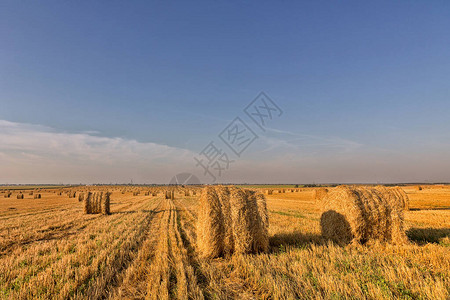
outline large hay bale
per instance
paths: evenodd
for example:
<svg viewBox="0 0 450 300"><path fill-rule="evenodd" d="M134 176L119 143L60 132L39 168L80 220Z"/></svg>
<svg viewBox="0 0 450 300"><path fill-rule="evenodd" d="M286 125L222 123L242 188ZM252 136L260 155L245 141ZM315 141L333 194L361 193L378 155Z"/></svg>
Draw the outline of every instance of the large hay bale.
<svg viewBox="0 0 450 300"><path fill-rule="evenodd" d="M34 194L34 199L41 199L41 194Z"/></svg>
<svg viewBox="0 0 450 300"><path fill-rule="evenodd" d="M231 255L234 251L234 240L231 214L230 197L231 193L229 187L219 186L215 188L220 203L222 215L223 229L223 255L227 256Z"/></svg>
<svg viewBox="0 0 450 300"><path fill-rule="evenodd" d="M212 258L220 256L223 254L224 244L223 245L224 228L222 210L219 198L216 191L213 187L208 186L203 189L199 202L199 209L197 225L197 243L198 249L202 256L208 258Z"/></svg>
<svg viewBox="0 0 450 300"><path fill-rule="evenodd" d="M314 190L316 191L315 192L314 196L315 200L322 200L326 195L328 191L328 189L326 188L318 188Z"/></svg>
<svg viewBox="0 0 450 300"><path fill-rule="evenodd" d="M24 194L21 193L17 195L17 199L24 199Z"/></svg>
<svg viewBox="0 0 450 300"><path fill-rule="evenodd" d="M256 198L258 214L258 228L257 233L255 237L255 248L257 252L267 252L269 247L269 236L268 232L269 226L269 218L266 199L262 193L255 193L254 195Z"/></svg>
<svg viewBox="0 0 450 300"><path fill-rule="evenodd" d="M110 213L110 194L111 193L107 192L103 194L102 199L102 206L101 213L105 215L109 215Z"/></svg>
<svg viewBox="0 0 450 300"><path fill-rule="evenodd" d="M197 227L197 240L199 251L203 256L212 258L224 255L228 256L234 253L255 253L268 250L268 216L265 197L259 192L244 190L234 187L229 188L227 187L219 186L217 187L205 187L200 198L200 203Z"/></svg>
<svg viewBox="0 0 450 300"><path fill-rule="evenodd" d="M321 200L322 211L321 222L321 227L323 236L341 244L347 244L352 242L365 243L372 240L376 240L395 243L405 243L406 237L403 225L403 209L400 207L398 199L393 191L384 187L341 186L328 190Z"/></svg>
<svg viewBox="0 0 450 300"><path fill-rule="evenodd" d="M232 188L231 191L230 204L231 210L232 226L234 241L234 247L236 253L246 253L251 252L253 239L252 236L252 221L257 218L256 213L257 209L255 199L248 200L248 196L244 190L237 188Z"/></svg>
<svg viewBox="0 0 450 300"><path fill-rule="evenodd" d="M84 213L86 214L90 214L91 212L91 207L92 193L90 192L89 191L84 199Z"/></svg>
<svg viewBox="0 0 450 300"><path fill-rule="evenodd" d="M401 207L405 210L409 210L409 199L405 191L400 187L396 186L396 187L391 188L392 192L395 194L396 198L396 200L400 203Z"/></svg>

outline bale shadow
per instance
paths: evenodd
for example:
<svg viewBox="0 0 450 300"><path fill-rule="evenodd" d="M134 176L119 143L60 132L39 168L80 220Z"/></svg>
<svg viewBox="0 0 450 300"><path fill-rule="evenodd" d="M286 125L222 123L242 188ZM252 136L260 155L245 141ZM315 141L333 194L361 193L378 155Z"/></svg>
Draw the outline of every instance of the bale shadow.
<svg viewBox="0 0 450 300"><path fill-rule="evenodd" d="M450 210L450 207L434 207L432 208L410 208L409 211L425 211L442 210Z"/></svg>
<svg viewBox="0 0 450 300"><path fill-rule="evenodd" d="M437 244L441 243L441 239L446 238L450 238L450 228L411 228L406 231L407 236L409 240L418 244L423 245L429 243L437 243Z"/></svg>
<svg viewBox="0 0 450 300"><path fill-rule="evenodd" d="M131 210L133 211L115 211L117 212L112 211L111 214L111 215L116 214L133 214L138 212L135 210Z"/></svg>
<svg viewBox="0 0 450 300"><path fill-rule="evenodd" d="M279 233L274 235L269 238L269 253L275 253L284 252L287 246L304 249L311 244L322 245L326 244L326 240L320 235L316 234L306 233L307 234L297 231L293 232L287 233Z"/></svg>
<svg viewBox="0 0 450 300"><path fill-rule="evenodd" d="M323 236L327 239L331 240L337 244L342 246L347 245L351 243L353 239L353 235L351 227L345 216L333 210L328 210L321 215L320 221L321 231Z"/></svg>

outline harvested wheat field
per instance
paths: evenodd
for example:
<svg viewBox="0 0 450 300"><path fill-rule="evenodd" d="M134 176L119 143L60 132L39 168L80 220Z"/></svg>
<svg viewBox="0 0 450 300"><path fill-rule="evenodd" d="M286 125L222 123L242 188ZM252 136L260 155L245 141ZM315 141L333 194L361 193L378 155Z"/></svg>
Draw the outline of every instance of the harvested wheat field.
<svg viewBox="0 0 450 300"><path fill-rule="evenodd" d="M304 188L283 193L246 192L235 188L210 188L208 195L198 187L189 190L171 189L168 198L166 188L86 187L34 190L42 198L36 198L27 191L11 190L11 198L2 197L9 191L0 191L0 298L5 299L146 299L333 299L348 298L371 299L449 299L450 292L450 187L437 188L424 186L421 190L414 187L402 187L409 199L409 210L402 212L407 242L395 243L377 240L367 243L354 242L346 244L334 243L322 235L321 224L322 209L314 188ZM211 245L199 245L198 226L206 226L205 220L198 221L200 213L217 221ZM85 200L92 192L90 199L100 199L111 191L108 215L100 202L95 202L95 213L85 213ZM239 245L242 234L248 234L258 246L258 251L232 251ZM357 187L358 192L376 194L379 187ZM212 247L223 247L209 259L200 250L212 251ZM199 211L199 204L208 200L213 210ZM233 220L239 220L241 228L233 228ZM78 200L79 193L85 193L83 201ZM259 220L254 224L250 216L254 215ZM24 195L22 200L17 198L19 194Z"/></svg>

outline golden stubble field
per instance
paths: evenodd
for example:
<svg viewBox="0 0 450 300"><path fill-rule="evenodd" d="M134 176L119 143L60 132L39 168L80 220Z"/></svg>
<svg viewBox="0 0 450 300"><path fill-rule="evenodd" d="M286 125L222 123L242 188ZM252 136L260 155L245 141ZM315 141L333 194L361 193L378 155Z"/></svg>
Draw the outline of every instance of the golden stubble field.
<svg viewBox="0 0 450 300"><path fill-rule="evenodd" d="M343 298L374 299L390 298L409 299L450 299L450 187L446 186L403 187L410 199L410 211L405 212L409 244L399 246L381 244L338 246L321 237L319 220L320 216L312 188L304 188L296 192L266 194L270 220L270 249L268 253L253 255L236 255L232 257L208 260L199 258L196 248L196 229L198 196L176 191L174 200L167 199L160 188L154 196L151 191L147 196L143 187L139 195L124 187L111 188L111 215L83 214L83 203L65 194L69 189L41 190L42 199L36 199L25 190L23 199L17 199L17 191L13 191L10 198L4 198L5 191L0 192L0 299L66 299L71 298L94 299L102 298L125 299L235 299L339 299ZM87 187L77 187L70 191L85 191Z"/></svg>

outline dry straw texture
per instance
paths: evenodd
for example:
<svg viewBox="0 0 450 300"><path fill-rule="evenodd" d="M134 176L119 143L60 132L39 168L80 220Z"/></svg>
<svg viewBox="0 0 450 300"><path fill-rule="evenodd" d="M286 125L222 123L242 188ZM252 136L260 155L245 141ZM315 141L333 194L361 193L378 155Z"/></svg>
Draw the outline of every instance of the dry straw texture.
<svg viewBox="0 0 450 300"><path fill-rule="evenodd" d="M197 227L197 244L199 252L205 257L209 257L211 258L220 256L223 254L224 244L224 226L222 210L219 198L214 188L207 186L202 191L199 203L199 209Z"/></svg>
<svg viewBox="0 0 450 300"><path fill-rule="evenodd" d="M199 252L205 257L213 258L220 256L228 256L234 253L255 253L268 250L268 216L265 196L260 193L255 192L232 187L231 188L221 186L217 187L205 187L200 198L200 204L197 228L197 241Z"/></svg>
<svg viewBox="0 0 450 300"><path fill-rule="evenodd" d="M328 189L326 188L319 188L315 189L315 200L322 200L326 195L328 191Z"/></svg>
<svg viewBox="0 0 450 300"><path fill-rule="evenodd" d="M397 196L392 190L384 187L340 186L329 190L322 198L321 201L322 210L321 223L322 234L326 237L340 244L355 243L364 243L372 240L376 240L395 243L402 243L406 242L406 237L403 224L403 209Z"/></svg>
<svg viewBox="0 0 450 300"><path fill-rule="evenodd" d="M85 198L84 199L84 213L87 214L98 214L103 213L101 214L109 215L110 213L110 193L108 192L93 192L95 193L88 192Z"/></svg>
<svg viewBox="0 0 450 300"><path fill-rule="evenodd" d="M172 189L172 191L168 190L170 191L165 191L165 199L169 199L174 200L175 198L175 193Z"/></svg>
<svg viewBox="0 0 450 300"><path fill-rule="evenodd" d="M84 197L85 197L84 193L79 193L78 197L78 201L80 202L84 201Z"/></svg>
<svg viewBox="0 0 450 300"><path fill-rule="evenodd" d="M395 187L391 188L392 191L398 199L398 200L401 204L402 208L405 210L409 210L409 199L407 195L403 189L397 186L398 187Z"/></svg>
<svg viewBox="0 0 450 300"><path fill-rule="evenodd" d="M110 193L108 192L104 192L102 196L102 203L101 210L102 214L107 215L111 214L110 213Z"/></svg>

